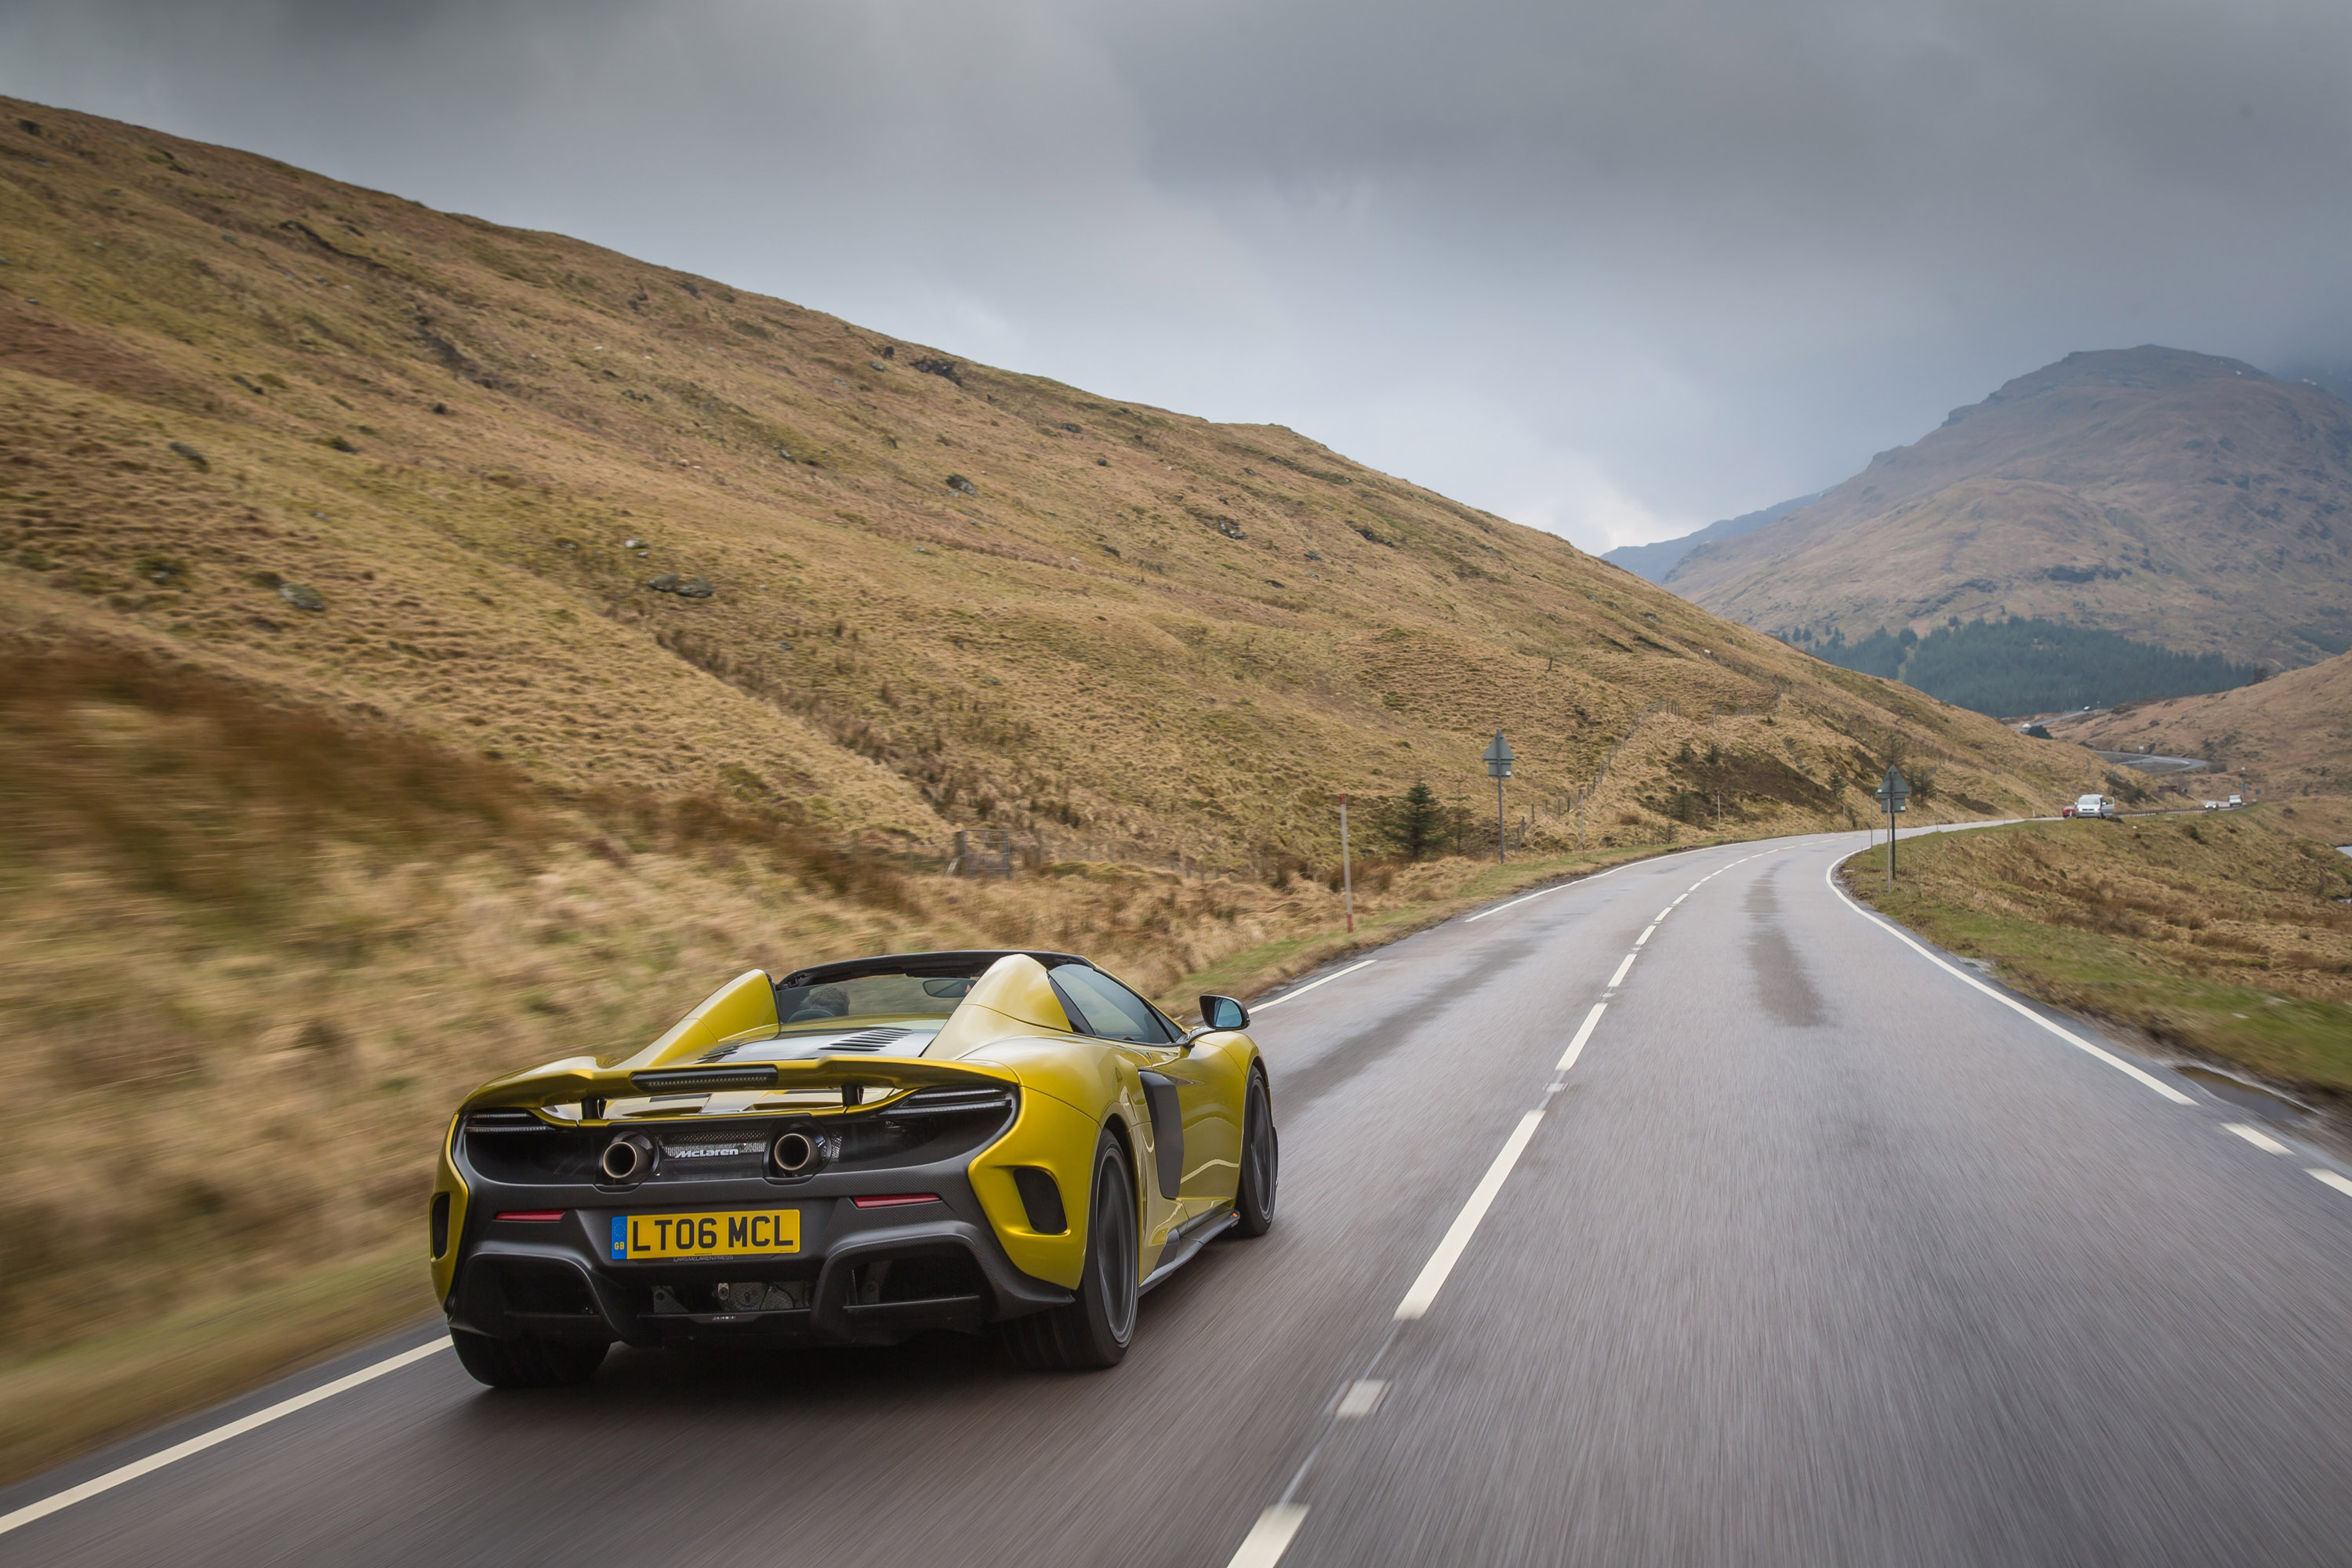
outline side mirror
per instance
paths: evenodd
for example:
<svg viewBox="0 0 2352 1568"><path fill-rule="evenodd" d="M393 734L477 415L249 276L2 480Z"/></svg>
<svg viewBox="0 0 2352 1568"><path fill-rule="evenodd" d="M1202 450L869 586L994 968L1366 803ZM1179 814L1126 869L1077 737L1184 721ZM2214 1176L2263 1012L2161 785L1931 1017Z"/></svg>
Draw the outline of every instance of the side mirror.
<svg viewBox="0 0 2352 1568"><path fill-rule="evenodd" d="M1204 994L1198 998L1204 1028L1217 1031L1245 1029L1249 1021L1249 1012L1241 1003L1232 997L1214 994Z"/></svg>

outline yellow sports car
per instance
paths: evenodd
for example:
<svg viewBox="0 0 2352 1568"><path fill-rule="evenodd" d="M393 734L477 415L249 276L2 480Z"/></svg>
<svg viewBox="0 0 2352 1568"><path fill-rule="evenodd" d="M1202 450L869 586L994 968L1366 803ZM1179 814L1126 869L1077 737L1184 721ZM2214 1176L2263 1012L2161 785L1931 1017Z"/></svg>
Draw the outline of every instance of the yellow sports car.
<svg viewBox="0 0 2352 1568"><path fill-rule="evenodd" d="M982 951L888 956L818 965L774 980L754 969L724 986L635 1055L572 1057L489 1083L467 1099L446 1135L428 1217L434 1277L461 1362L479 1382L502 1387L584 1381L616 1341L645 1347L734 1342L884 1344L932 1328L996 1332L1017 1361L1041 1367L1104 1367L1121 1360L1133 1332L1138 1298L1223 1233L1262 1236L1274 1219L1278 1152L1268 1079L1238 1001L1202 996L1203 1026L1189 1032L1087 960L1055 952Z"/></svg>

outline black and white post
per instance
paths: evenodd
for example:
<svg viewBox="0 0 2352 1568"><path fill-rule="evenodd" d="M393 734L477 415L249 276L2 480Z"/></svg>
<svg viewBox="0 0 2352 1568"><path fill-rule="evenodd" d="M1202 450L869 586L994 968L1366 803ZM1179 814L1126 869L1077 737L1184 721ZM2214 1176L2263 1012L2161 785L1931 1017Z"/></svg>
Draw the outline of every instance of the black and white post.
<svg viewBox="0 0 2352 1568"><path fill-rule="evenodd" d="M1352 883L1349 826L1348 798L1344 793L1339 796L1342 855L1343 896L1347 931L1353 932L1352 896Z"/></svg>
<svg viewBox="0 0 2352 1568"><path fill-rule="evenodd" d="M1504 781L1511 775L1515 754L1498 728L1492 742L1484 754L1488 772L1496 779L1497 795L1497 843L1498 863L1507 863L1507 826L1504 804Z"/></svg>
<svg viewBox="0 0 2352 1568"><path fill-rule="evenodd" d="M1890 764L1876 794L1887 815L1889 832L1886 879L1886 888L1891 892L1894 883L1896 849L1895 815L1907 810L1907 797L1910 790L1896 766Z"/></svg>

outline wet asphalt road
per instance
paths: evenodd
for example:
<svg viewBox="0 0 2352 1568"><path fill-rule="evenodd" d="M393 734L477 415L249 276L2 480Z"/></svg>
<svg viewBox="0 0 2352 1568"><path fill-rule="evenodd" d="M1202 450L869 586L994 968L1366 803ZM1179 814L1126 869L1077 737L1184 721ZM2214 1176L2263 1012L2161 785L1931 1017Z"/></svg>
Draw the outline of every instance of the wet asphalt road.
<svg viewBox="0 0 2352 1568"><path fill-rule="evenodd" d="M1622 869L1384 949L1375 963L1260 1014L1284 1142L1282 1214L1264 1241L1223 1243L1145 1303L1135 1351L1107 1374L1024 1375L965 1341L761 1361L703 1362L619 1351L584 1390L488 1394L442 1352L0 1537L10 1563L992 1564L1228 1564L1271 1505L1299 1507L1282 1564L2352 1563L2352 1197L2307 1173L2334 1166L2279 1126L2280 1154L2228 1130L2259 1119L2158 1069L2180 1104L1967 985L1839 900L1823 873L1859 835L1685 853ZM1392 1315L1512 1132L1540 1110L1520 1155L1424 1316ZM310 1385L336 1368L12 1489L0 1513ZM1554 1067L1594 1002L1610 1003L1564 1079ZM1647 925L1682 894L1615 990L1608 983ZM355 1367L430 1337L419 1331L351 1358Z"/></svg>

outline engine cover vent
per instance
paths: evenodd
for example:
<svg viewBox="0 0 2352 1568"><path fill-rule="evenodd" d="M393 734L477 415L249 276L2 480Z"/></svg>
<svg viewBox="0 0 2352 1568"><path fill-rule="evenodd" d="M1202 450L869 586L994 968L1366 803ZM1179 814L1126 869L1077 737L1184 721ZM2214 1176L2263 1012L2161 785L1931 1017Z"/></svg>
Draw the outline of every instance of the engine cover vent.
<svg viewBox="0 0 2352 1568"><path fill-rule="evenodd" d="M897 1041L907 1037L915 1031L882 1026L848 1035L832 1042L827 1048L831 1050L866 1052L876 1052Z"/></svg>

